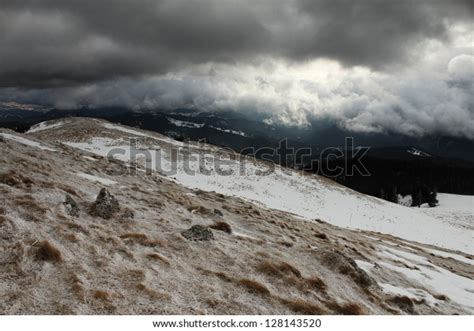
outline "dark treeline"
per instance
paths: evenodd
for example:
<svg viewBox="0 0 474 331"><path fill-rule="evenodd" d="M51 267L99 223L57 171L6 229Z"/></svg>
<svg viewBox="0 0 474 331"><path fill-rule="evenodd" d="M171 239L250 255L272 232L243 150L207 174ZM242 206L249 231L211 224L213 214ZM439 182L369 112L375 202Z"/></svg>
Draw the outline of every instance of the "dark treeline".
<svg viewBox="0 0 474 331"><path fill-rule="evenodd" d="M411 195L414 207L424 203L436 204L436 192L469 195L474 195L474 165L462 161L439 158L423 158L406 160L380 159L372 157L365 157L362 163L369 172L371 176L363 176L356 170L353 175L348 175L346 170L344 174L340 174L340 170L333 170L337 167L346 169L359 164L356 160L349 160L346 165L344 160L333 160L313 161L313 165L309 170L324 176L332 178L343 185L360 192L385 199L392 202L398 202L398 195L406 196Z"/></svg>

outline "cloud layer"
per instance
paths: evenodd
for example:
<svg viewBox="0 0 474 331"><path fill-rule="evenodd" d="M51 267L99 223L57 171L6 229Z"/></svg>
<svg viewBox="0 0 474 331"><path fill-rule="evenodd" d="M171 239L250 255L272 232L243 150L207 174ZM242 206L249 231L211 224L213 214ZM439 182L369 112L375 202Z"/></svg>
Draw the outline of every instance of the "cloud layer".
<svg viewBox="0 0 474 331"><path fill-rule="evenodd" d="M65 108L81 106L121 105L133 108L159 108L188 107L269 112L274 120L293 125L306 125L310 117L327 117L337 120L341 126L360 131L396 130L408 134L445 133L473 138L473 45L472 2L468 0L445 1L431 0L415 1L349 0L267 0L245 1L126 0L76 1L47 0L39 1L4 0L0 5L0 101L16 101L44 104Z"/></svg>

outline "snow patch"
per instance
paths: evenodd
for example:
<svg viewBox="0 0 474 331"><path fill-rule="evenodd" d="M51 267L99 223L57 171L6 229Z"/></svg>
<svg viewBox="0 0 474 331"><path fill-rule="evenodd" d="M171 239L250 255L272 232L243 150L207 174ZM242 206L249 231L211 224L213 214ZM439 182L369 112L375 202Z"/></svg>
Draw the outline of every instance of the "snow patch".
<svg viewBox="0 0 474 331"><path fill-rule="evenodd" d="M153 139L164 142L168 144L169 144L181 147L185 145L181 142L168 138L159 138L153 135L144 133L139 131L127 128L121 126L108 123L103 123L102 125L104 128L118 131L134 135L148 138Z"/></svg>
<svg viewBox="0 0 474 331"><path fill-rule="evenodd" d="M417 281L421 284L431 289L431 292L437 294L441 292L449 297L453 301L467 307L474 312L474 301L473 297L474 289L474 281L468 278L460 276L449 271L432 264L425 258L409 253L400 250L390 249L390 252L385 251L378 254L382 257L388 257L395 261L400 261L410 267L403 267L382 261L379 262L380 265L394 271L398 272L408 278ZM413 261L417 262L416 267L412 265Z"/></svg>
<svg viewBox="0 0 474 331"><path fill-rule="evenodd" d="M50 122L42 122L33 126L26 132L27 134L34 133L42 131L60 127L64 125L64 122L48 123Z"/></svg>
<svg viewBox="0 0 474 331"><path fill-rule="evenodd" d="M186 121L179 120L169 117L167 117L168 121L174 125L179 127L192 128L200 128L204 127L205 124L203 123L197 123Z"/></svg>
<svg viewBox="0 0 474 331"><path fill-rule="evenodd" d="M408 153L415 156L426 157L431 157L431 155L423 151L419 150L415 148L411 148L407 150Z"/></svg>
<svg viewBox="0 0 474 331"><path fill-rule="evenodd" d="M413 288L404 288L385 283L380 283L378 284L384 292L400 296L405 296L417 300L425 300L428 305L433 305L440 301L436 299L429 293L421 289Z"/></svg>
<svg viewBox="0 0 474 331"><path fill-rule="evenodd" d="M118 183L116 182L111 180L96 176L84 173L77 173L76 175L80 177L91 181L96 182L109 186L110 186Z"/></svg>
<svg viewBox="0 0 474 331"><path fill-rule="evenodd" d="M236 135L239 135L244 137L248 136L242 131L233 130L229 129L225 129L218 127L212 126L208 126L211 128L219 131Z"/></svg>
<svg viewBox="0 0 474 331"><path fill-rule="evenodd" d="M48 151L57 152L57 150L52 148L47 147L37 142L24 138L19 136L6 133L0 133L0 137L1 136L7 139L32 147L38 148L42 150Z"/></svg>
<svg viewBox="0 0 474 331"><path fill-rule="evenodd" d="M467 264L474 265L474 260L470 259L458 254L450 253L434 249L427 249L425 248L424 250L432 254L442 257L447 258L451 258L456 260Z"/></svg>

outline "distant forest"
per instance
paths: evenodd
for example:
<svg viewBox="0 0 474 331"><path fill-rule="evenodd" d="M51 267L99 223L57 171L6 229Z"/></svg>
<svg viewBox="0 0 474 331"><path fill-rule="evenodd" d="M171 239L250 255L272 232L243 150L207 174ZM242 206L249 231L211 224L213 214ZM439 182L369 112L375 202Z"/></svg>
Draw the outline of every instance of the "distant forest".
<svg viewBox="0 0 474 331"><path fill-rule="evenodd" d="M474 166L468 162L432 157L406 160L388 159L383 159L371 157L365 157L363 161L364 166L369 170L371 176L365 177L355 172L353 176L337 175L327 169L334 169L338 166L345 168L344 160L327 160L322 162L314 161L308 170L333 179L343 185L360 192L381 198L398 204L398 195L406 196L411 194L412 200L412 206L418 206L423 203L436 204L436 193L439 192L466 195L474 195ZM357 163L355 159L347 162L348 168Z"/></svg>

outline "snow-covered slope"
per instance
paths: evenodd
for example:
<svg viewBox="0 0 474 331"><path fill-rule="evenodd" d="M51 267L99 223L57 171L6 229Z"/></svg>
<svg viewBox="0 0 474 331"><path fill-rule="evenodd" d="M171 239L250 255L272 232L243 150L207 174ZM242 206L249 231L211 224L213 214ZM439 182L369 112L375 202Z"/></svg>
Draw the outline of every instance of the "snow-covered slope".
<svg viewBox="0 0 474 331"><path fill-rule="evenodd" d="M445 224L448 226L457 228L471 235L471 242L474 242L474 196L468 196L442 193L438 193L437 196L439 203L436 207L431 208L426 204L421 206L420 211L431 217L435 218L440 222Z"/></svg>
<svg viewBox="0 0 474 331"><path fill-rule="evenodd" d="M474 253L474 244L471 231L466 231L453 220L447 222L441 218L430 215L420 210L394 204L358 193L319 176L303 174L297 171L242 157L210 145L192 143L187 146L180 142L153 133L112 124L97 122L100 129L78 141L72 135L70 140L59 137L67 145L105 157L112 151L116 151L115 156L123 160L129 160L131 155L140 154L138 159L145 157L149 159L148 166L187 187L231 195L257 202L263 206L292 213L306 219L322 219L334 225L355 229L375 231L422 243L435 245L468 253ZM138 149L131 149L126 137L147 138L141 142ZM113 139L114 132L120 133L120 139ZM171 161L177 153L176 163ZM144 150L148 156L143 156ZM117 148L122 152L117 153Z"/></svg>
<svg viewBox="0 0 474 331"><path fill-rule="evenodd" d="M238 156L214 146L195 144L186 145L160 135L90 119L68 119L41 125L50 128L23 135L0 128L0 275L0 314L92 314L324 314L445 314L474 312L474 258L467 253L407 240L383 233L348 228L374 228L373 223L380 222L382 230L398 231L387 226L400 220L394 211L404 210L414 223L426 210L405 208L364 196L321 178L280 168L264 177L256 173L271 165L247 158L238 163ZM91 206L99 191L108 188L120 204L120 210L109 219L102 219L92 212ZM149 154L151 150L160 151L163 169L147 173L143 158L139 158L136 173L129 160L136 153ZM212 227L214 240L203 242L188 241L181 233L193 225ZM218 158L223 170L242 170L246 175L223 173L214 169L205 175L211 161L185 160L205 156ZM176 172L170 173L173 150L181 152ZM440 222L447 237L453 236L452 225ZM119 160L101 157L113 150ZM77 209L71 214L70 199L74 199ZM432 237L417 233L417 237L429 241ZM200 169L199 174L193 176L189 169ZM128 148L130 136L134 137L132 149ZM343 227L328 224L340 221ZM426 214L425 220L437 219Z"/></svg>

